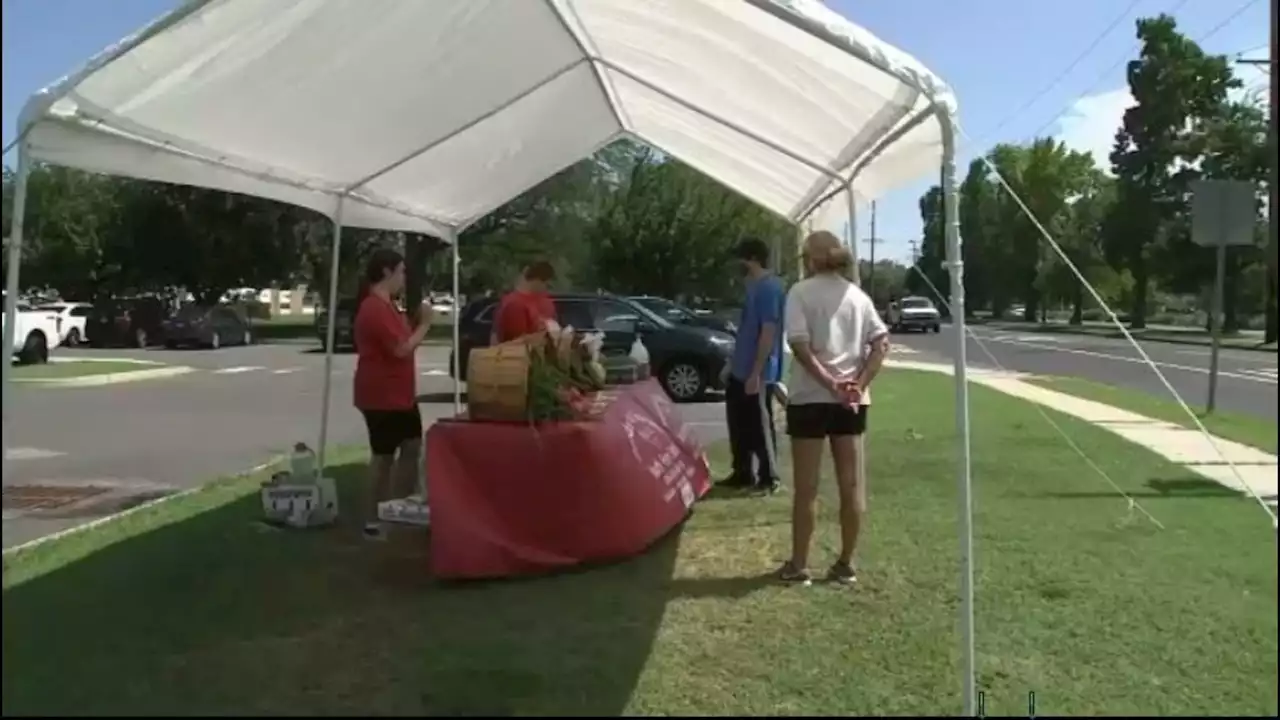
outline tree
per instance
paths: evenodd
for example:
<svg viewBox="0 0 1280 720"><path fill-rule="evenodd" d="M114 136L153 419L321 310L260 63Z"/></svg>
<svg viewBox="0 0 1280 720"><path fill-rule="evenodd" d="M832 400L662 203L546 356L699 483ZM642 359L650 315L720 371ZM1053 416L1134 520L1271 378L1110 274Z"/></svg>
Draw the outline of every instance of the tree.
<svg viewBox="0 0 1280 720"><path fill-rule="evenodd" d="M920 254L914 269L906 278L907 289L914 294L930 297L941 307L949 306L950 280L946 266L946 254L943 218L943 196L941 187L935 184L920 197L919 206L923 227Z"/></svg>
<svg viewBox="0 0 1280 720"><path fill-rule="evenodd" d="M1134 283L1131 323L1134 328L1145 328L1153 259L1169 234L1178 213L1184 206L1189 181L1196 173L1186 165L1196 159L1195 129L1198 123L1221 112L1230 90L1239 86L1225 57L1207 55L1198 45L1178 32L1174 18L1163 15L1137 21L1137 35L1143 46L1139 58L1128 63L1128 83L1136 104L1125 111L1121 128L1117 132L1111 160L1118 183L1117 195L1127 217L1108 234L1108 249L1112 262L1131 271Z"/></svg>
<svg viewBox="0 0 1280 720"><path fill-rule="evenodd" d="M796 230L789 224L678 161L647 148L632 154L628 171L618 175L616 185L588 233L594 247L594 278L597 285L622 293L651 293L675 298L696 296L703 301L727 301L736 295L736 279L727 265L732 245L746 235L790 248ZM785 257L794 253L780 252Z"/></svg>

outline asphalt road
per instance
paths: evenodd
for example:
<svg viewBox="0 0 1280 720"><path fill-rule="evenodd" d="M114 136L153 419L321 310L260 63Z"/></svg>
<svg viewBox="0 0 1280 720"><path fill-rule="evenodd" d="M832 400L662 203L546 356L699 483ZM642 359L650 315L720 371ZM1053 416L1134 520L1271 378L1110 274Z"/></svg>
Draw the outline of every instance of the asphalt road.
<svg viewBox="0 0 1280 720"><path fill-rule="evenodd" d="M1171 395L1133 346L1121 339L994 330L973 326L966 348L968 365L1047 375L1077 377L1172 399ZM1227 348L1220 353L1218 396L1219 410L1275 420L1277 416L1277 354ZM1210 353L1209 348L1147 341L1141 347L1192 409L1202 409L1207 397ZM944 326L940 334L912 334L895 336L895 344L916 350L920 356L952 362L956 338L951 326Z"/></svg>
<svg viewBox="0 0 1280 720"><path fill-rule="evenodd" d="M136 357L195 368L195 372L175 377L95 387L59 388L22 385L12 388L11 422L4 427L6 453L3 476L7 508L21 486L38 488L99 486L114 487L126 504L193 487L209 480L248 469L284 451L299 440L316 444L322 400L324 356L308 344L231 347L213 351L59 350L59 357ZM331 444L363 443L366 434L362 419L351 407L353 354L335 355L329 435ZM91 520L118 506L90 507L69 517L54 517L55 512L5 509L3 526L4 548ZM448 348L425 346L418 353L420 394L431 396L422 406L424 424L451 413L452 380L447 376ZM686 417L706 442L724 436L721 403L711 402L684 406Z"/></svg>

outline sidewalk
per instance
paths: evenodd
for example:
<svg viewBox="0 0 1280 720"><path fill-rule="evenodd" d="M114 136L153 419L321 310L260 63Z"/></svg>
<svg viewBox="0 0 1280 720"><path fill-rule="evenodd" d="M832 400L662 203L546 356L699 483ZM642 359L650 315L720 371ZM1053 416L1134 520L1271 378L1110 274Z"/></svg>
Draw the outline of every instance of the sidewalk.
<svg viewBox="0 0 1280 720"><path fill-rule="evenodd" d="M1243 444L1214 436L1212 444L1202 433L1097 402L1046 389L1023 381L1024 375L969 368L970 381L1075 417L1108 430L1207 479L1239 492L1249 494L1250 488L1272 506L1276 507L1278 456ZM954 374L952 365L890 360L889 367ZM1235 470L1224 461L1223 457L1235 465Z"/></svg>

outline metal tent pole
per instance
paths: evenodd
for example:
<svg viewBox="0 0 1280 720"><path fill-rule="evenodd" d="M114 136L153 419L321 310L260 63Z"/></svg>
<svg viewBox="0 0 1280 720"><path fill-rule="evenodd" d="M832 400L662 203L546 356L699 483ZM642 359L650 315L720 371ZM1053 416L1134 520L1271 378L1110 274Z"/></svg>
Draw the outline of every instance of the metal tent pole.
<svg viewBox="0 0 1280 720"><path fill-rule="evenodd" d="M17 174L14 194L10 235L8 239L4 311L2 380L0 378L0 410L3 428L9 428L10 389L11 375L16 336L17 307L22 244L24 239L24 224L30 165L25 139L20 139L18 145ZM0 450L7 461L8 446L6 436L0 443Z"/></svg>
<svg viewBox="0 0 1280 720"><path fill-rule="evenodd" d="M317 452L319 470L322 476L325 468L332 384L332 373L337 317L339 266L345 196L338 196L333 220L334 226L331 255L331 263L328 296L328 312L325 347L324 380L322 392L322 412Z"/></svg>
<svg viewBox="0 0 1280 720"><path fill-rule="evenodd" d="M975 691L976 664L974 630L973 543L972 518L973 513L970 446L969 407L967 376L966 339L962 244L959 227L955 158L956 145L954 121L949 114L939 113L942 132L943 154L941 181L944 209L944 231L947 261L950 271L950 303L955 341L954 364L957 441L957 480L959 488L959 515L961 570L960 586L964 715L972 717L977 715Z"/></svg>
<svg viewBox="0 0 1280 720"><path fill-rule="evenodd" d="M860 270L858 266L857 239L857 227L856 223L857 215L855 198L850 184L845 184L845 190L848 230L846 239L849 251L852 255L854 268L853 275L853 282L860 286Z"/></svg>
<svg viewBox="0 0 1280 720"><path fill-rule="evenodd" d="M451 248L452 290L454 307L452 335L453 369L453 393L454 413L458 414L462 412L461 389L461 373L462 363L460 355L460 316L462 308L460 303L459 284L459 273L460 261L458 249L458 229L451 229L446 232L446 239Z"/></svg>

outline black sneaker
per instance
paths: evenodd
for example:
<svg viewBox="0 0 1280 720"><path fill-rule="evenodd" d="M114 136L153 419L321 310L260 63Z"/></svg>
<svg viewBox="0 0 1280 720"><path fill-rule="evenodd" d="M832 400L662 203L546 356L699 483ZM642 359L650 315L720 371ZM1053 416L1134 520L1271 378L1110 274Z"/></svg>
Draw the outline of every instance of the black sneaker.
<svg viewBox="0 0 1280 720"><path fill-rule="evenodd" d="M363 531L363 535L366 540L375 541L381 541L385 539L385 530L380 523L369 522L365 524Z"/></svg>
<svg viewBox="0 0 1280 720"><path fill-rule="evenodd" d="M845 585L853 585L857 583L857 576L855 570L850 563L837 562L829 569L826 577L828 581Z"/></svg>
<svg viewBox="0 0 1280 720"><path fill-rule="evenodd" d="M749 476L735 473L717 482L715 486L733 489L745 489L753 487L754 483Z"/></svg>
<svg viewBox="0 0 1280 720"><path fill-rule="evenodd" d="M782 582L787 583L805 585L810 585L812 580L810 575L807 570L796 567L793 562L787 560L779 569L776 573L776 577Z"/></svg>
<svg viewBox="0 0 1280 720"><path fill-rule="evenodd" d="M758 482L752 485L752 488L755 493L762 495L776 495L784 491L784 487L779 479L775 478L771 480Z"/></svg>

